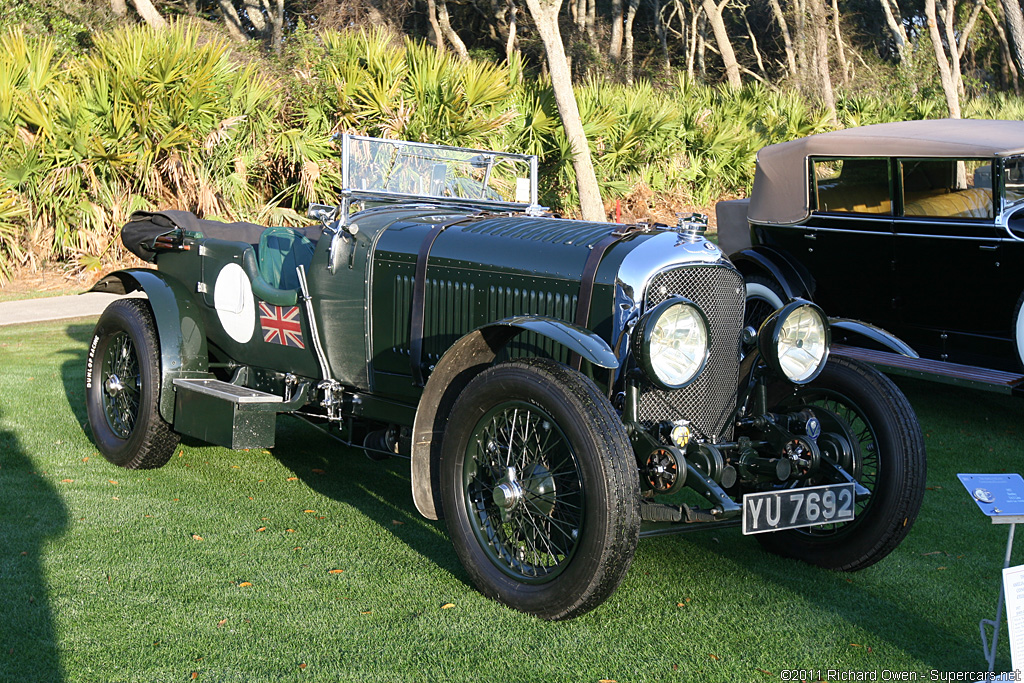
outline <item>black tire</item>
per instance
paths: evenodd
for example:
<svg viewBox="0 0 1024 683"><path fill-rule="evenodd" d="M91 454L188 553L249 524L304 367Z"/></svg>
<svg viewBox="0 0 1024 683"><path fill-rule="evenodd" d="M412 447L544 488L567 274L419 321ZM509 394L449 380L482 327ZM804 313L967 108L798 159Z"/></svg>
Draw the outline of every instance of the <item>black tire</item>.
<svg viewBox="0 0 1024 683"><path fill-rule="evenodd" d="M621 419L591 380L564 366L542 358L507 362L486 369L470 382L454 405L442 446L441 482L444 511L452 541L462 563L482 593L516 609L549 620L571 619L598 606L617 588L632 561L639 535L639 484L635 460ZM508 502L500 507L501 491L508 491Z"/></svg>
<svg viewBox="0 0 1024 683"><path fill-rule="evenodd" d="M86 385L86 407L95 442L102 455L113 464L129 469L154 469L166 464L180 439L158 412L161 376L158 338L148 300L131 298L115 301L106 308L96 326L88 355Z"/></svg>
<svg viewBox="0 0 1024 683"><path fill-rule="evenodd" d="M918 515L925 489L926 457L923 439L915 413L904 395L887 377L864 363L843 358L830 358L819 377L808 385L797 388L772 411L812 409L823 425L819 445L828 442L828 434L846 432L849 439L842 448L832 448L837 460L873 493L866 501L856 503L855 519L848 523L762 534L757 539L771 552L834 570L855 571L868 567L886 557L906 536Z"/></svg>
<svg viewBox="0 0 1024 683"><path fill-rule="evenodd" d="M781 286L771 278L760 274L753 274L745 277L746 287L746 305L744 317L744 326L752 326L756 332L770 314L783 306L787 298Z"/></svg>

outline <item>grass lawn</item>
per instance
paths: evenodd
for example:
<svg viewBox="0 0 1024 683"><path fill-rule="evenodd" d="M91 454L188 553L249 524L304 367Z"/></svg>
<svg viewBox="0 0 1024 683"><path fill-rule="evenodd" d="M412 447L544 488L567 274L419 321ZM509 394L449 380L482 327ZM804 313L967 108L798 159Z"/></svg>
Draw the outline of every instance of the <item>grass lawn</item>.
<svg viewBox="0 0 1024 683"><path fill-rule="evenodd" d="M856 574L838 574L770 556L736 528L643 540L625 582L604 606L574 621L548 624L485 599L472 588L448 541L444 525L420 519L411 500L407 461L373 462L292 418L280 417L276 449L244 452L184 444L164 469L128 472L106 463L91 444L83 402L85 357L93 320L0 328L0 681L502 681L779 681L782 669L915 672L926 681L932 671L984 671L977 621L994 615L1007 528L990 526L956 480L956 473L1021 471L1024 402L921 383L902 383L922 421L929 453L928 489L922 513L907 540L882 563ZM997 667L1011 666L1004 630Z"/></svg>

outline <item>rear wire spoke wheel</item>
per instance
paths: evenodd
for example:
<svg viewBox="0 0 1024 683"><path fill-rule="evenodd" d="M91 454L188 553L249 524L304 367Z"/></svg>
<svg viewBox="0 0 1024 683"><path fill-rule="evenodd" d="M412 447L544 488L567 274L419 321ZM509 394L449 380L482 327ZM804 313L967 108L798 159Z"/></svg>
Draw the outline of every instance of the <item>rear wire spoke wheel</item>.
<svg viewBox="0 0 1024 683"><path fill-rule="evenodd" d="M822 453L837 462L871 492L870 498L856 503L854 520L844 523L761 534L757 538L768 551L831 569L853 571L865 568L883 559L904 539L917 516L923 499L926 470L926 457L923 439L914 411L905 397L889 379L869 366L854 360L832 357L816 381L793 390L772 411L776 412L810 409L822 423L822 433L818 440ZM837 482L820 479L807 483L813 485Z"/></svg>
<svg viewBox="0 0 1024 683"><path fill-rule="evenodd" d="M595 385L578 372L546 359L527 359L492 366L473 379L456 402L444 438L441 463L442 495L448 528L460 560L481 592L519 610L552 620L575 617L601 604L618 586L630 564L639 535L639 485L635 462L620 418Z"/></svg>
<svg viewBox="0 0 1024 683"><path fill-rule="evenodd" d="M162 466L169 460L179 439L159 413L160 367L158 338L148 301L141 299L122 299L109 305L98 321L90 346L87 364L86 405L91 429L98 449L111 463L130 469L150 469Z"/></svg>

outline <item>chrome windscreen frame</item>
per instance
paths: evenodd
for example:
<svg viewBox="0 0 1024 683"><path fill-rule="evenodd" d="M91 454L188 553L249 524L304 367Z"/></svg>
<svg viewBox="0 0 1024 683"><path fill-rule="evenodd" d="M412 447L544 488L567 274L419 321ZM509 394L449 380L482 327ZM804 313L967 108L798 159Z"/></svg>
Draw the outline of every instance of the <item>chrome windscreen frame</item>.
<svg viewBox="0 0 1024 683"><path fill-rule="evenodd" d="M352 203L394 203L398 202L463 207L468 209L541 215L548 210L538 204L538 160L536 156L432 144L382 139L345 133L340 136L342 164L341 206L338 211L339 228L343 229L350 224ZM494 169L502 165L522 168L526 175L517 177L515 202L497 194L492 184ZM359 146L373 149L378 156L382 154L387 157L388 168L368 169L355 158ZM446 174L454 174L454 180L462 194L457 195L433 190L452 188L445 184ZM409 181L407 185L393 183L395 167L402 167L401 160L407 162L403 168ZM477 196L470 196L470 190L477 190ZM429 174L422 173L429 168Z"/></svg>

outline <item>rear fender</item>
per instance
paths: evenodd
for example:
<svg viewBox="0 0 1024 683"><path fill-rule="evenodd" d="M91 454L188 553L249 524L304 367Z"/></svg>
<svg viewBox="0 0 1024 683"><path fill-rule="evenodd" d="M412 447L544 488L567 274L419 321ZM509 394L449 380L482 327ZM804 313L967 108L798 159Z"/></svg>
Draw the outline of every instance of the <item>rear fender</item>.
<svg viewBox="0 0 1024 683"><path fill-rule="evenodd" d="M208 375L208 351L206 333L199 307L186 287L179 281L157 271L148 269L130 269L115 272L106 276L94 285L91 290L123 294L141 290L147 295L156 325L160 349L161 386L159 408L161 416L168 422L173 424L175 397L173 379Z"/></svg>
<svg viewBox="0 0 1024 683"><path fill-rule="evenodd" d="M491 323L466 334L445 352L431 373L419 402L413 426L411 478L414 502L421 514L430 519L443 518L439 481L441 445L445 425L457 398L473 377L491 364L505 346L515 337L524 332L534 332L560 344L597 366L610 369L618 367L619 361L603 338L584 328L558 319L536 316L516 316Z"/></svg>
<svg viewBox="0 0 1024 683"><path fill-rule="evenodd" d="M813 278L803 266L780 251L765 246L753 246L730 255L730 259L745 277L752 274L761 273L769 277L780 285L788 299L799 298L813 299L814 287Z"/></svg>

